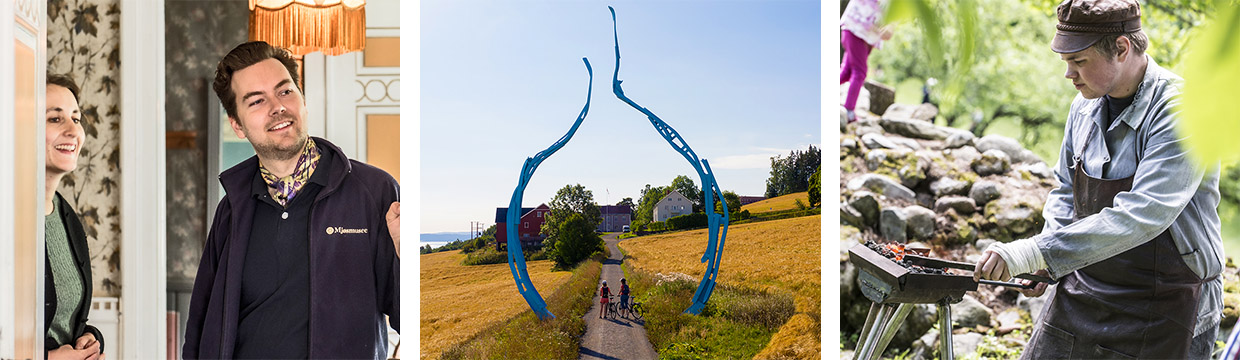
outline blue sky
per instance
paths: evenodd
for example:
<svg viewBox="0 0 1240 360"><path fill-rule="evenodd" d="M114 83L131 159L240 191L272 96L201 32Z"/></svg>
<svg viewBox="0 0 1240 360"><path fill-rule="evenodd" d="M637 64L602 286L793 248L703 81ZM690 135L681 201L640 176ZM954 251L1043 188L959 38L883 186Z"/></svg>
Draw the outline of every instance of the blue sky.
<svg viewBox="0 0 1240 360"><path fill-rule="evenodd" d="M709 161L721 188L743 195L762 196L769 173L769 157L814 145L821 148L820 95L820 6L818 1L638 1L615 2L579 1L459 1L427 0L421 7L421 233L468 231L470 220L493 225L495 207L507 207L524 160L551 145L569 130L585 102L588 76L581 58L588 57L595 73L589 115L570 142L540 165L526 189L523 206L530 207L549 201L557 189L569 184L583 184L600 204L613 204L628 196L637 199L644 184L667 185L678 175L688 175L700 186L701 182L691 165L656 132L644 115L617 99L610 89L614 62L612 24L607 5L616 6L622 59L620 75L626 95L674 127L698 156Z"/></svg>

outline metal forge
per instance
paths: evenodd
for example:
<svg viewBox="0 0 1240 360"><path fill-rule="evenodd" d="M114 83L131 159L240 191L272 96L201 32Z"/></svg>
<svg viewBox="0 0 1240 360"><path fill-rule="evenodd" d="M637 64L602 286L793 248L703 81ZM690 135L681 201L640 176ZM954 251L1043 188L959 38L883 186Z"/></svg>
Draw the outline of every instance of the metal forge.
<svg viewBox="0 0 1240 360"><path fill-rule="evenodd" d="M863 295L873 302L860 335L854 359L867 360L879 358L915 304L936 304L940 331L940 358L947 360L953 359L950 304L961 302L966 291L976 291L979 283L992 285L1022 288L1030 288L1036 284L1025 285L1015 282L981 280L976 283L971 275L951 274L947 269L974 270L974 264L925 257L929 249L906 248L904 244L893 243L885 244L869 242L856 245L849 249L850 261L859 269L858 280ZM1035 275L1023 274L1015 277L1054 285L1054 280Z"/></svg>

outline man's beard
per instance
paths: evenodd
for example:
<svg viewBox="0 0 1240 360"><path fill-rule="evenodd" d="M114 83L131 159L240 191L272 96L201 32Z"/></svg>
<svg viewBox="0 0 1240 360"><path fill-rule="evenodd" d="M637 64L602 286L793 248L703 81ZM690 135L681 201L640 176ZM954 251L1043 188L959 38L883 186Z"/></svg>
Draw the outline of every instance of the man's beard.
<svg viewBox="0 0 1240 360"><path fill-rule="evenodd" d="M292 144L286 147L280 147L273 138L268 137L270 141L266 143L260 143L254 142L252 145L255 151L260 157L277 161L288 160L299 156L305 147L309 135L305 132L298 132L296 141ZM294 121L288 126L293 127L299 120L295 119L291 116L283 116L272 123L276 123L288 120ZM266 128L259 130L266 131ZM289 129L295 131L297 129Z"/></svg>

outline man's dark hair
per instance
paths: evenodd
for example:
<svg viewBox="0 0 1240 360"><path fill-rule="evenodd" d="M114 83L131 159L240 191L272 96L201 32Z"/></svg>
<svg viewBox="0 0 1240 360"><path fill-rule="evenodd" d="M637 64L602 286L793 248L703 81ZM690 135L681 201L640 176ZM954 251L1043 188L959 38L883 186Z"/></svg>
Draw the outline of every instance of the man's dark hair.
<svg viewBox="0 0 1240 360"><path fill-rule="evenodd" d="M45 82L49 85L57 85L68 89L74 97L76 101L80 102L79 88L73 79L66 75L62 74L48 74Z"/></svg>
<svg viewBox="0 0 1240 360"><path fill-rule="evenodd" d="M1148 38L1142 30L1137 31L1121 34L1115 34L1105 35L1092 46L1095 50L1109 60L1115 57L1119 50L1116 44L1116 40L1121 36L1127 37L1131 45L1130 49L1133 55L1143 55L1148 47Z"/></svg>
<svg viewBox="0 0 1240 360"><path fill-rule="evenodd" d="M288 51L272 46L264 41L251 41L237 46L218 62L213 88L218 98L222 103L228 116L233 119L237 119L236 106L236 95L232 90L231 85L234 73L262 61L269 59L277 59L287 70L291 77L294 86L301 90L297 64Z"/></svg>

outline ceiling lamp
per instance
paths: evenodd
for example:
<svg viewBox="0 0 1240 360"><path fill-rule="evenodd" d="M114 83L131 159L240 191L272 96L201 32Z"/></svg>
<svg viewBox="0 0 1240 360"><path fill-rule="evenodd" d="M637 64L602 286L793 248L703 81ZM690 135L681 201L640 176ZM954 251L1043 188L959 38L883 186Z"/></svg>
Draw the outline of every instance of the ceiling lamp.
<svg viewBox="0 0 1240 360"><path fill-rule="evenodd" d="M361 51L365 45L365 0L250 0L250 40L261 40L275 46L287 49L298 57L317 51L330 55L338 55L353 51Z"/></svg>

